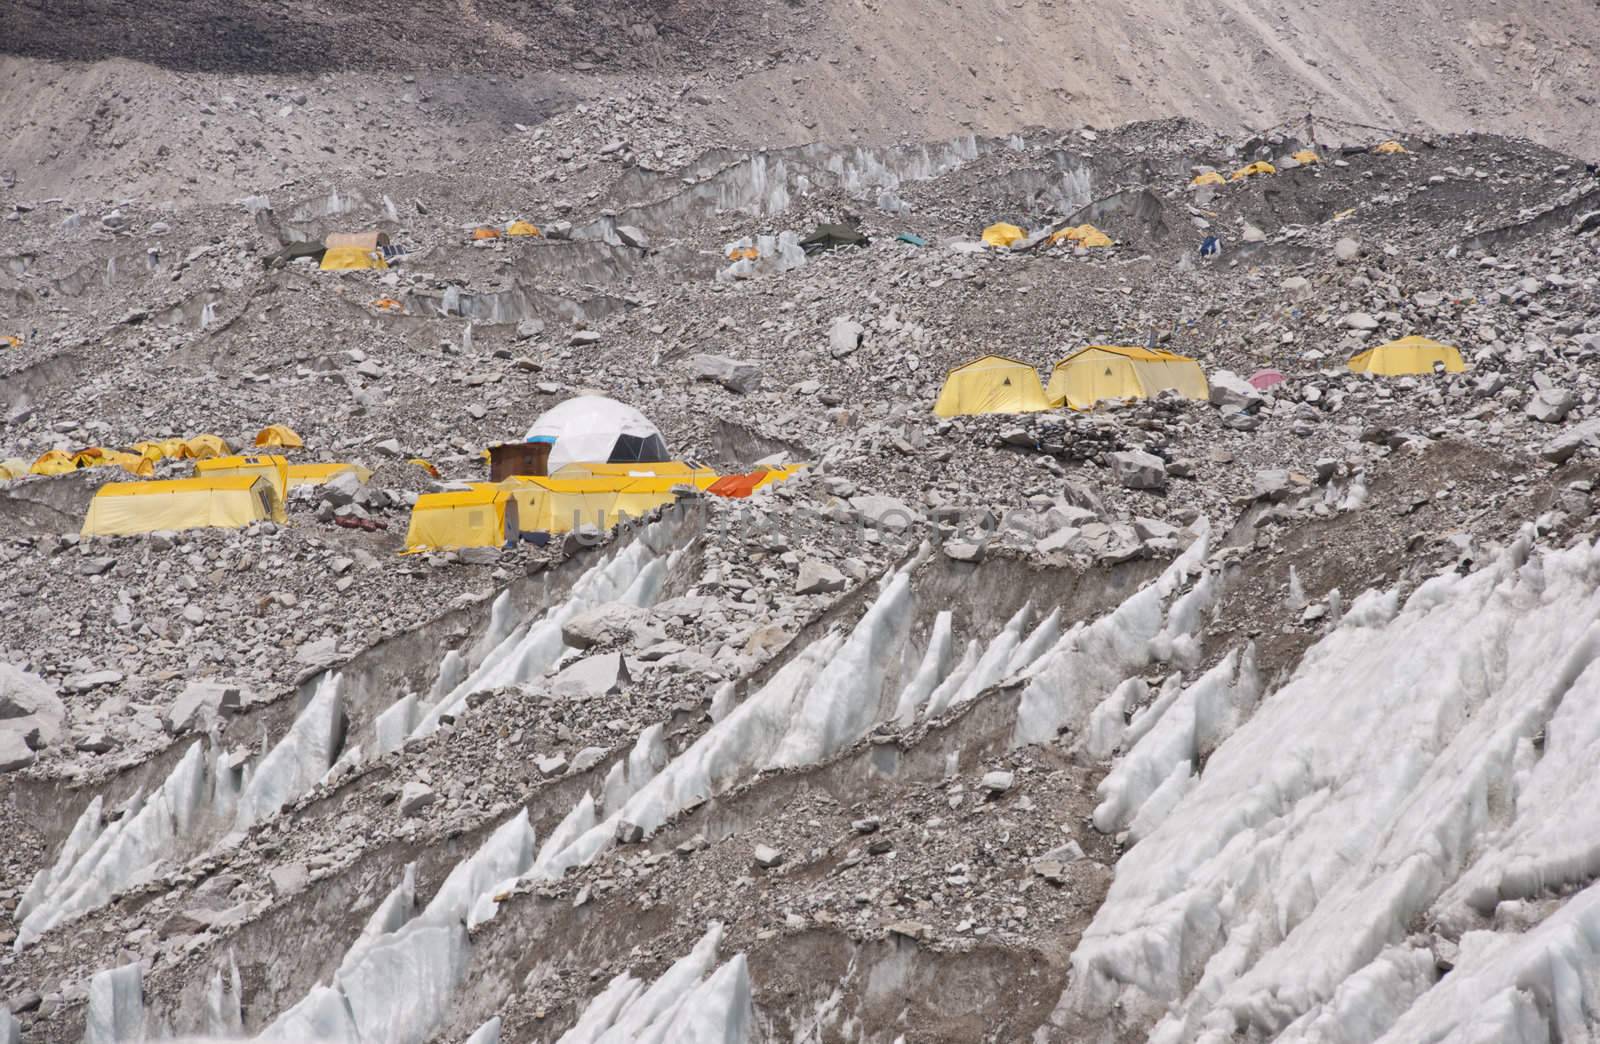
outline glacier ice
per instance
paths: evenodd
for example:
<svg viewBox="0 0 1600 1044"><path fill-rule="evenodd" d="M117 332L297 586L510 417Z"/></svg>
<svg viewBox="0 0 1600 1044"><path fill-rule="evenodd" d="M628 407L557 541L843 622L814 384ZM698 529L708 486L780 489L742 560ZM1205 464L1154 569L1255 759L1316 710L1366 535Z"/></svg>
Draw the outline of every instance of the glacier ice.
<svg viewBox="0 0 1600 1044"><path fill-rule="evenodd" d="M7 1008L0 1006L0 1044L21 1044L21 1026Z"/></svg>
<svg viewBox="0 0 1600 1044"><path fill-rule="evenodd" d="M241 830L275 814L319 782L335 761L343 739L344 715L341 699L342 678L337 673L327 672L320 678L307 705L302 709L286 734L257 764L247 769L235 811L235 828Z"/></svg>
<svg viewBox="0 0 1600 1044"><path fill-rule="evenodd" d="M98 972L91 977L87 1003L84 1044L126 1044L143 1038L144 1009L141 965L134 963Z"/></svg>
<svg viewBox="0 0 1600 1044"><path fill-rule="evenodd" d="M463 1044L499 1044L500 1036L501 1020L499 1016L495 1016L485 1022L465 1040Z"/></svg>
<svg viewBox="0 0 1600 1044"><path fill-rule="evenodd" d="M411 735L425 736L436 730L443 714L459 715L465 710L467 697L476 692L530 681L558 663L569 650L562 639L561 626L577 614L606 602L618 601L637 606L648 606L657 601L676 553L658 556L644 539L636 539L618 552L589 568L573 585L566 599L523 628L507 629L510 602L493 604L488 635L500 635L499 640L486 649L487 641L479 644L477 667L447 691L437 685L433 705L419 715L411 729ZM391 708L399 717L385 720L384 735L391 738L401 720L409 723L420 709L409 707L403 711ZM460 671L458 662L441 664L440 682Z"/></svg>
<svg viewBox="0 0 1600 1044"><path fill-rule="evenodd" d="M690 953L678 960L649 987L628 972L617 975L585 1008L574 1025L556 1044L745 1044L750 1040L754 1017L751 982L744 954L738 954L717 968L715 963L723 932L722 926L714 921Z"/></svg>
<svg viewBox="0 0 1600 1044"><path fill-rule="evenodd" d="M1101 1018L1117 1007L1161 1044L1274 1038L1303 1042L1532 1041L1591 1039L1600 1009L1600 887L1592 884L1600 867L1600 592L1600 548L1588 545L1536 552L1525 535L1476 574L1435 576L1402 601L1396 592L1367 592L1304 656L1292 676L1240 722L1252 699L1212 671L1171 700L1107 778L1097 822L1114 828L1162 796L1176 799L1120 861L1109 893L1072 958L1073 977L1055 1018ZM1555 899L1579 889L1523 935L1495 932L1496 912L1528 899ZM1407 941L1419 923L1460 943L1454 972L1437 981L1431 954ZM1184 765L1209 743L1218 742L1198 777Z"/></svg>

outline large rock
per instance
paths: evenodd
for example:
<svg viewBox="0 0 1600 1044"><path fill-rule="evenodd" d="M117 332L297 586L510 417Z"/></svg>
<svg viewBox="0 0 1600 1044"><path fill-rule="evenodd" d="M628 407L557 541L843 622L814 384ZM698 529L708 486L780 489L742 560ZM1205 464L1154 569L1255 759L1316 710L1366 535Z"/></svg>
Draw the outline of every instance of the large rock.
<svg viewBox="0 0 1600 1044"><path fill-rule="evenodd" d="M883 528L894 529L903 529L912 525L917 519L917 513L902 501L891 497L876 495L863 495L850 498L849 504L870 523Z"/></svg>
<svg viewBox="0 0 1600 1044"><path fill-rule="evenodd" d="M805 559L800 565L795 591L801 595L838 592L843 590L847 584L847 578L830 564L814 559Z"/></svg>
<svg viewBox="0 0 1600 1044"><path fill-rule="evenodd" d="M1123 487L1133 489L1160 490L1167 486L1167 474L1163 460L1153 454L1136 450L1109 453L1108 458L1114 476Z"/></svg>
<svg viewBox="0 0 1600 1044"><path fill-rule="evenodd" d="M236 713L240 707L240 689L216 682L190 682L174 700L162 717L163 728L174 735L192 731L206 731L213 720L222 715Z"/></svg>
<svg viewBox="0 0 1600 1044"><path fill-rule="evenodd" d="M1356 260L1360 254L1360 245L1356 240L1346 237L1338 240L1334 245L1333 251L1338 261L1349 262Z"/></svg>
<svg viewBox="0 0 1600 1044"><path fill-rule="evenodd" d="M1576 396L1569 390L1552 388L1540 390L1532 397L1525 408L1526 415L1535 420L1546 423L1559 423L1565 419L1577 402Z"/></svg>
<svg viewBox="0 0 1600 1044"><path fill-rule="evenodd" d="M612 644L627 637L649 612L629 603L609 602L577 614L565 622L561 628L563 643L573 648L581 649Z"/></svg>
<svg viewBox="0 0 1600 1044"><path fill-rule="evenodd" d="M864 337L865 327L849 317L841 316L835 319L830 327L829 338L830 351L834 358L842 358L853 353L859 348Z"/></svg>
<svg viewBox="0 0 1600 1044"><path fill-rule="evenodd" d="M1584 421L1570 428L1543 446L1540 451L1540 456L1550 462L1560 464L1572 458L1583 446L1600 447L1600 418Z"/></svg>
<svg viewBox="0 0 1600 1044"><path fill-rule="evenodd" d="M730 358L725 356L701 353L687 359L687 365L696 380L715 382L738 394L747 394L758 389L761 383L761 367L755 362Z"/></svg>
<svg viewBox="0 0 1600 1044"><path fill-rule="evenodd" d="M1342 321L1344 326L1352 330L1365 331L1375 330L1379 324L1377 319L1369 313L1361 312L1355 312L1345 315Z"/></svg>
<svg viewBox="0 0 1600 1044"><path fill-rule="evenodd" d="M1247 409L1259 406L1264 399L1259 391L1245 379L1228 370L1217 370L1208 377L1210 389L1210 403L1219 406L1230 406Z"/></svg>
<svg viewBox="0 0 1600 1044"><path fill-rule="evenodd" d="M552 690L562 696L573 699L587 699L619 692L631 679L626 660L619 651L589 657L577 661L560 671L551 682Z"/></svg>
<svg viewBox="0 0 1600 1044"><path fill-rule="evenodd" d="M65 705L55 694L54 688L42 678L12 665L0 663L0 733L13 736L31 750L60 743L64 737Z"/></svg>
<svg viewBox="0 0 1600 1044"><path fill-rule="evenodd" d="M0 773L9 772L26 768L34 763L36 756L20 733L7 727L7 723L0 723Z"/></svg>

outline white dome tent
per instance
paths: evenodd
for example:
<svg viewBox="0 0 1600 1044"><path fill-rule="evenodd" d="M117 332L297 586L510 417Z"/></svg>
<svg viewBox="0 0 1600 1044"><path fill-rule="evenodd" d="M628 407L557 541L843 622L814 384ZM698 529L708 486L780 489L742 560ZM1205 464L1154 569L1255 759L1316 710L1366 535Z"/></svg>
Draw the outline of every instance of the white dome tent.
<svg viewBox="0 0 1600 1044"><path fill-rule="evenodd" d="M659 430L639 409L609 398L596 395L583 395L564 401L541 415L527 432L526 442L552 442L548 468L552 474L564 465L577 462L658 462L669 460L668 448Z"/></svg>

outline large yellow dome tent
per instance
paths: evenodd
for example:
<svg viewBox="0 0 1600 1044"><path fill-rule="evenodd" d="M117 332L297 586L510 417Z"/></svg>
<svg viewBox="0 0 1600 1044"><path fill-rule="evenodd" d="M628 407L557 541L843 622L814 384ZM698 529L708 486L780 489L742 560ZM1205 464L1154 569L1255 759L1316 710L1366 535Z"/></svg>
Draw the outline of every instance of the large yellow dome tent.
<svg viewBox="0 0 1600 1044"><path fill-rule="evenodd" d="M1368 372L1385 376L1433 374L1436 364L1442 364L1446 372L1463 372L1466 367L1458 348L1423 337L1413 335L1368 349L1351 358L1347 364L1350 370L1357 372Z"/></svg>
<svg viewBox="0 0 1600 1044"><path fill-rule="evenodd" d="M1036 371L1030 364L997 355L987 355L949 370L934 408L935 414L942 417L983 414L1036 412L1051 408Z"/></svg>
<svg viewBox="0 0 1600 1044"><path fill-rule="evenodd" d="M1075 409L1088 409L1101 400L1145 398L1170 390L1188 399L1205 400L1209 399L1209 387L1198 363L1193 359L1157 349L1116 346L1088 346L1057 362L1045 393L1052 404L1066 404Z"/></svg>
<svg viewBox="0 0 1600 1044"><path fill-rule="evenodd" d="M167 530L177 531L206 527L239 528L252 522L272 518L277 500L269 482L254 475L227 476L144 482L112 482L101 487L91 501L81 532L83 536L124 536Z"/></svg>

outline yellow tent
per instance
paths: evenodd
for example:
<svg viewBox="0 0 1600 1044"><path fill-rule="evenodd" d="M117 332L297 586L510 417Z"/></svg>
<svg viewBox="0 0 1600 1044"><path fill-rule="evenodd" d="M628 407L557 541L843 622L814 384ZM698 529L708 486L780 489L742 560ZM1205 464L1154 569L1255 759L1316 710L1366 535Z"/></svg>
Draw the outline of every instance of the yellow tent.
<svg viewBox="0 0 1600 1044"><path fill-rule="evenodd" d="M4 481L21 478L30 473L28 461L17 458L0 459L0 481Z"/></svg>
<svg viewBox="0 0 1600 1044"><path fill-rule="evenodd" d="M381 249L353 246L339 246L326 249L320 266L320 270L338 270L385 269L389 267Z"/></svg>
<svg viewBox="0 0 1600 1044"><path fill-rule="evenodd" d="M1399 142L1391 139L1380 144L1373 149L1375 153L1388 155L1393 154L1405 154L1409 151Z"/></svg>
<svg viewBox="0 0 1600 1044"><path fill-rule="evenodd" d="M1017 226L1002 222L990 225L982 232L982 241L989 246L997 248L1007 247L1026 238L1026 232Z"/></svg>
<svg viewBox="0 0 1600 1044"><path fill-rule="evenodd" d="M231 456L200 460L195 465L196 476L212 478L226 476L246 475L265 479L270 484L276 499L273 516L276 521L286 522L283 503L287 496L288 484L288 462L284 457L272 455L256 456Z"/></svg>
<svg viewBox="0 0 1600 1044"><path fill-rule="evenodd" d="M156 461L166 458L179 459L183 457L184 440L173 438L168 439L143 441L135 443L132 449L151 461Z"/></svg>
<svg viewBox="0 0 1600 1044"><path fill-rule="evenodd" d="M676 487L696 484L687 477L635 477L604 475L586 478L513 477L496 486L476 483L475 488L504 490L517 501L520 529L526 532L567 532L583 525L594 525L605 530L618 523L623 516L641 517L655 508L676 501Z"/></svg>
<svg viewBox="0 0 1600 1044"><path fill-rule="evenodd" d="M145 478L154 474L154 462L141 454L97 447L90 447L73 454L73 466L79 469L106 466L118 466L131 473Z"/></svg>
<svg viewBox="0 0 1600 1044"><path fill-rule="evenodd" d="M218 436L210 434L202 434L183 441L177 455L178 459L193 459L197 460L228 455L231 451L226 442Z"/></svg>
<svg viewBox="0 0 1600 1044"><path fill-rule="evenodd" d="M471 239L477 241L497 239L501 237L501 233L498 229L491 227L485 226L474 229Z"/></svg>
<svg viewBox="0 0 1600 1044"><path fill-rule="evenodd" d="M728 249L726 256L730 260L736 261L743 260L759 260L759 252L758 248L751 246L741 247L735 246Z"/></svg>
<svg viewBox="0 0 1600 1044"><path fill-rule="evenodd" d="M1111 238L1091 224L1087 223L1079 226L1063 228L1052 234L1048 240L1048 245L1056 245L1062 241L1066 241L1078 246L1094 248L1114 246L1114 242Z"/></svg>
<svg viewBox="0 0 1600 1044"><path fill-rule="evenodd" d="M409 458L408 463L421 468L433 478L440 478L441 474L435 465L425 459L420 458ZM488 451L484 451L486 457Z"/></svg>
<svg viewBox="0 0 1600 1044"><path fill-rule="evenodd" d="M53 449L41 455L32 464L29 469L31 474L42 475L58 475L78 470L72 454L60 449Z"/></svg>
<svg viewBox="0 0 1600 1044"><path fill-rule="evenodd" d="M1292 154L1291 158L1303 165L1315 164L1320 162L1318 155L1313 151L1309 149L1303 149Z"/></svg>
<svg viewBox="0 0 1600 1044"><path fill-rule="evenodd" d="M255 446L262 447L302 448L304 444L301 438L293 429L281 424L273 424L264 428L255 435Z"/></svg>
<svg viewBox="0 0 1600 1044"><path fill-rule="evenodd" d="M1035 412L1050 409L1036 370L1029 364L997 355L988 355L949 370L934 409L936 415L946 417L964 415Z"/></svg>
<svg viewBox="0 0 1600 1044"><path fill-rule="evenodd" d="M469 547L500 547L518 533L516 503L507 491L493 486L480 486L469 490L424 494L418 497L413 510L405 542L407 551Z"/></svg>
<svg viewBox="0 0 1600 1044"><path fill-rule="evenodd" d="M1057 364L1053 371L1046 393L1052 405L1066 404L1075 409L1089 409L1100 400L1151 397L1166 389L1175 391L1185 398L1203 400L1209 399L1209 387L1196 360L1164 351L1136 347L1090 346L1079 350Z"/></svg>
<svg viewBox="0 0 1600 1044"><path fill-rule="evenodd" d="M1215 171L1208 171L1193 178L1190 183L1191 186L1216 185L1222 185L1226 184L1226 180L1223 175Z"/></svg>
<svg viewBox="0 0 1600 1044"><path fill-rule="evenodd" d="M370 477L372 471L357 464L345 462L331 462L327 463L289 464L287 470L287 482L289 490L303 486L322 485L335 475L345 471L351 471L357 474L361 482L365 483Z"/></svg>
<svg viewBox="0 0 1600 1044"><path fill-rule="evenodd" d="M19 348L23 346L23 339L18 335L7 335L3 337L0 337L0 341L3 341L13 348Z"/></svg>
<svg viewBox="0 0 1600 1044"><path fill-rule="evenodd" d="M1239 181L1257 175L1269 175L1277 172L1273 165L1264 161L1257 161L1236 170L1230 175L1229 181Z"/></svg>
<svg viewBox="0 0 1600 1044"><path fill-rule="evenodd" d="M1446 372L1462 372L1467 368L1458 349L1423 337L1413 335L1383 344L1358 354L1348 361L1349 369L1356 372L1367 372L1387 376L1434 373L1435 364L1442 364Z"/></svg>
<svg viewBox="0 0 1600 1044"><path fill-rule="evenodd" d="M83 536L113 536L208 527L238 528L273 516L274 494L268 481L247 474L214 478L195 478L149 482L108 483L100 488L91 502L81 532Z"/></svg>
<svg viewBox="0 0 1600 1044"><path fill-rule="evenodd" d="M526 221L517 220L511 222L506 229L506 236L540 236L540 229Z"/></svg>

